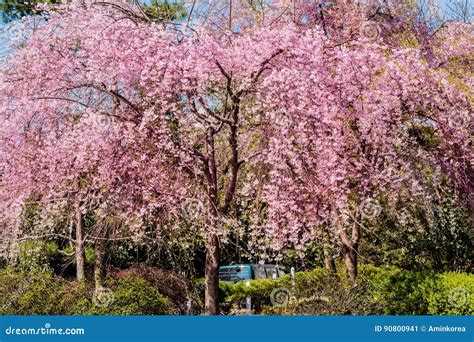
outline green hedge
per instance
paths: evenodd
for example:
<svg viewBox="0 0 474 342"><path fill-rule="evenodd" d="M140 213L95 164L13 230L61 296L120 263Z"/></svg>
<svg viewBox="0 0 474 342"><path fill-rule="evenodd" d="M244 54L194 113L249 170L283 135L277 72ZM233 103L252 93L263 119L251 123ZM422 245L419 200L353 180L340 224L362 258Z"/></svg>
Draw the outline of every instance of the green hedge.
<svg viewBox="0 0 474 342"><path fill-rule="evenodd" d="M84 298L80 298L70 310L68 314L79 315L164 315L170 313L168 299L158 292L158 290L147 281L133 276L128 276L117 280L111 280L107 283L107 287L102 290Z"/></svg>
<svg viewBox="0 0 474 342"><path fill-rule="evenodd" d="M185 314L187 307L187 301L191 283L184 276L168 271L163 270L155 267L148 266L144 264L139 264L127 269L111 273L111 278L119 279L131 276L145 280L154 288L168 299L169 307L173 314Z"/></svg>
<svg viewBox="0 0 474 342"><path fill-rule="evenodd" d="M463 273L438 273L422 271L405 271L394 268L384 268L361 264L357 286L352 285L343 274L336 274L324 269L317 269L306 272L296 272L294 287L288 275L276 280L256 280L250 281L250 288L243 282L236 283L220 282L221 295L224 302L235 305L251 295L255 313L273 314L376 315L474 315L474 275ZM272 291L276 289L284 290L287 302L274 304L271 300Z"/></svg>
<svg viewBox="0 0 474 342"><path fill-rule="evenodd" d="M220 282L220 288L221 302L223 303L224 309L230 305L239 304L244 301L247 297L251 297L253 306L259 311L263 308L271 305L271 294L274 289L281 287L288 287L287 283L288 279L285 277L277 280L261 279L250 281L248 287L246 282L231 283L229 282Z"/></svg>
<svg viewBox="0 0 474 342"><path fill-rule="evenodd" d="M262 279L250 281L250 287L244 282L234 283L220 282L220 293L223 311L229 313L231 308L239 307L243 310L243 302L249 295L252 299L253 309L256 314L296 314L385 315L474 315L474 274L448 272L442 273L405 271L394 268L381 268L362 264L358 281L356 287L348 282L343 274L335 274L323 269L296 273L294 285L288 275L275 280ZM90 284L82 285L75 282L69 282L47 270L21 267L15 268L0 269L0 315L151 315L170 314L177 311L173 301L182 302L177 299L168 300L154 277L159 275L140 272L129 272L106 281L107 290L94 294L94 289ZM275 297L275 293L284 293L280 303L270 299ZM185 288L171 295L185 296ZM199 294L203 295L202 286L197 286ZM175 280L161 284L173 284Z"/></svg>
<svg viewBox="0 0 474 342"><path fill-rule="evenodd" d="M146 280L132 276L109 280L106 289L95 294L92 286L67 281L48 272L35 269L26 270L21 268L15 269L10 267L0 271L0 311L0 315L161 315L170 313L168 301L155 287Z"/></svg>
<svg viewBox="0 0 474 342"><path fill-rule="evenodd" d="M48 272L37 269L29 270L17 270L9 267L0 271L0 298L2 298L0 305L0 315L53 315L66 314L70 303L66 302L71 298L67 295L63 281Z"/></svg>
<svg viewBox="0 0 474 342"><path fill-rule="evenodd" d="M474 274L461 274L449 272L440 274L436 277L437 291L430 291L428 298L428 309L427 313L431 315L474 315Z"/></svg>
<svg viewBox="0 0 474 342"><path fill-rule="evenodd" d="M474 315L474 274L449 272L441 273L436 273L428 271L405 271L393 268L388 269L378 268L371 266L363 266L362 275L371 285L372 296L379 304L377 314L400 315Z"/></svg>

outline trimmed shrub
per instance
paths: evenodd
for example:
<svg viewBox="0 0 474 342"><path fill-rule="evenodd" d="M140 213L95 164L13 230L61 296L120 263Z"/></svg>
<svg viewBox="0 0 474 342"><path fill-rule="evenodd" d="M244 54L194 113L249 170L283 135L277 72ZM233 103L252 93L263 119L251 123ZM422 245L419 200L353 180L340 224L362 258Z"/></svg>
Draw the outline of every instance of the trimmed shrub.
<svg viewBox="0 0 474 342"><path fill-rule="evenodd" d="M177 314L184 314L186 310L186 304L189 291L189 285L187 280L183 277L175 273L161 270L161 269L144 265L139 265L117 272L112 275L116 278L121 278L129 276L132 276L146 280L148 282L169 300L169 307L171 311Z"/></svg>
<svg viewBox="0 0 474 342"><path fill-rule="evenodd" d="M38 270L17 270L9 267L0 271L0 298L2 298L0 305L0 315L51 315L64 314L66 305L65 300L65 290L63 282L58 278L53 276L51 273Z"/></svg>
<svg viewBox="0 0 474 342"><path fill-rule="evenodd" d="M351 284L347 279L344 274L336 273L326 269L319 268L306 272L300 272L295 274L295 285L291 292L291 297L286 305L275 306L271 308L267 308L266 312L278 314L307 315L356 315L371 314L376 310L372 301L370 284L365 277L360 277L357 285Z"/></svg>
<svg viewBox="0 0 474 342"><path fill-rule="evenodd" d="M110 280L105 291L95 295L93 287L75 282L68 282L61 278L55 276L51 273L35 269L14 269L9 267L0 271L0 314L1 315L160 315L170 313L168 301L154 286L144 279L131 276Z"/></svg>
<svg viewBox="0 0 474 342"><path fill-rule="evenodd" d="M245 306L244 302L247 297L251 297L253 309L255 313L261 312L262 308L271 305L271 294L273 290L281 287L288 288L287 278L286 277L275 280L265 279L249 280L250 286L247 286L246 281L241 281L236 283L226 282L220 282L220 295L223 305L222 309L224 313L229 312L233 307L241 308Z"/></svg>
<svg viewBox="0 0 474 342"><path fill-rule="evenodd" d="M365 265L362 270L370 285L372 301L379 304L373 314L404 315L472 315L474 311L473 297L474 293L474 274L448 272L444 273L438 273L423 271L403 271L395 268L385 269Z"/></svg>
<svg viewBox="0 0 474 342"><path fill-rule="evenodd" d="M428 310L428 294L437 291L436 284L436 280L437 274L426 271L415 272L409 271L403 271L396 269L392 269L385 272L379 273L373 278L370 279L372 290L372 296L378 299L380 304L380 314L397 315L426 315Z"/></svg>
<svg viewBox="0 0 474 342"><path fill-rule="evenodd" d="M75 315L162 315L170 313L168 301L155 287L146 280L132 276L127 276L122 278L110 280L107 284L107 287L98 293L93 293L89 296L78 300L74 306L69 310L68 314Z"/></svg>
<svg viewBox="0 0 474 342"><path fill-rule="evenodd" d="M356 285L350 283L344 274L336 274L320 268L305 272L296 273L294 287L288 276L274 280L256 280L250 281L250 287L245 286L245 282L234 283L220 282L220 289L226 314L231 311L229 307L242 306L246 297L251 295L254 313L293 315L309 314L316 315L472 315L474 311L473 299L474 287L474 275L470 274L403 271L392 267L382 268L369 265L361 265L359 271L359 277ZM273 290L280 292L280 297L271 299ZM279 293L275 291L274 296Z"/></svg>
<svg viewBox="0 0 474 342"><path fill-rule="evenodd" d="M431 315L474 315L474 274L448 272L440 274L436 277L436 291L430 292L427 299L428 303L428 308L427 313Z"/></svg>

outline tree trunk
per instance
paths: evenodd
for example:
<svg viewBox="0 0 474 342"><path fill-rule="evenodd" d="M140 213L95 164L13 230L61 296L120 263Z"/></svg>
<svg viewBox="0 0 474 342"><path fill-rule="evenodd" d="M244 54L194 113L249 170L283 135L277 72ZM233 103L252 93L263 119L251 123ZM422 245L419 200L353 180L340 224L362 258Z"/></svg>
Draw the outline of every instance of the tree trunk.
<svg viewBox="0 0 474 342"><path fill-rule="evenodd" d="M324 264L325 268L330 270L335 273L337 272L333 255L332 254L332 247L331 249L329 230L325 228L324 243L323 247L324 259Z"/></svg>
<svg viewBox="0 0 474 342"><path fill-rule="evenodd" d="M354 283L357 281L358 272L357 259L357 250L353 247L351 247L343 246L344 251L345 263L346 273L350 281Z"/></svg>
<svg viewBox="0 0 474 342"><path fill-rule="evenodd" d="M95 244L95 254L94 273L95 289L97 290L102 288L104 283L105 275L105 258L107 246L107 227L104 227L98 235L98 238Z"/></svg>
<svg viewBox="0 0 474 342"><path fill-rule="evenodd" d="M102 241L97 244L96 243L95 254L94 275L95 289L97 290L103 287L104 277L104 251L105 243Z"/></svg>
<svg viewBox="0 0 474 342"><path fill-rule="evenodd" d="M339 222L340 236L343 248L344 256L345 260L346 274L350 281L355 284L357 280L358 271L357 258L357 254L360 236L360 227L358 222L358 213L356 213L354 221L352 227L351 237L349 238L344 227Z"/></svg>
<svg viewBox="0 0 474 342"><path fill-rule="evenodd" d="M229 133L228 140L231 153L230 163L231 169L231 174L227 182L223 204L219 209L218 182L218 171L216 159L215 144L215 136L219 130L214 129L212 126L207 127L206 144L207 156L203 158L204 162L204 171L207 181L209 205L208 211L210 224L213 230L217 228L216 225L218 214L227 215L230 209L235 194L237 183L237 178L240 166L238 148L238 119L242 92L240 91L238 96L231 91L232 78L222 68L218 62L217 64L223 74L227 79L227 92L232 101L230 123L227 118L225 123L229 124ZM219 300L218 295L219 285L218 270L219 272L220 252L219 241L216 231L212 231L207 238L205 272L205 310L207 315L217 315L219 312Z"/></svg>
<svg viewBox="0 0 474 342"><path fill-rule="evenodd" d="M79 282L85 282L85 261L84 238L84 228L83 217L80 208L80 202L77 202L75 208L75 219L76 223L75 238L75 247L76 269L76 277Z"/></svg>
<svg viewBox="0 0 474 342"><path fill-rule="evenodd" d="M217 315L219 312L218 291L219 287L218 270L220 259L220 254L219 241L215 231L212 231L207 238L206 250L205 273L205 313L208 315ZM211 127L208 128L206 143L207 151L207 162L206 175L208 184L208 197L209 201L208 212L208 219L211 229L216 229L216 219L218 215L217 209L218 205L217 170L217 166L215 158L215 151L214 140L215 130Z"/></svg>
<svg viewBox="0 0 474 342"><path fill-rule="evenodd" d="M337 272L334 259L332 255L328 254L330 253L325 246L324 255L324 266L327 270L328 269L334 273L336 273Z"/></svg>
<svg viewBox="0 0 474 342"><path fill-rule="evenodd" d="M214 234L211 234L208 238L206 249L205 277L205 311L207 315L215 315L219 314L219 309L218 294L219 286L218 271L220 259L220 254L218 237Z"/></svg>

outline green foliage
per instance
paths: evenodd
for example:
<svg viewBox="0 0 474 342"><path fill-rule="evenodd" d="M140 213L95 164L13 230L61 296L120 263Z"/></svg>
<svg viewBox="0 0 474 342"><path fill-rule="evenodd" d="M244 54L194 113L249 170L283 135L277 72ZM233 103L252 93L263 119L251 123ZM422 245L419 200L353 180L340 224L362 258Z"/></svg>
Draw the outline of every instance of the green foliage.
<svg viewBox="0 0 474 342"><path fill-rule="evenodd" d="M94 289L90 286L73 282L67 282L63 279L55 276L51 273L35 269L16 269L9 267L0 271L0 314L1 315L161 315L170 313L168 301L154 286L147 281L133 276L129 276L119 279L112 279L106 284L111 288L102 293L102 297L94 296Z"/></svg>
<svg viewBox="0 0 474 342"><path fill-rule="evenodd" d="M253 301L260 302L266 304L270 304L270 295L273 289L284 286L288 286L288 277L285 276L276 280L266 279L258 279L249 281L250 286L247 286L245 281L235 283L227 282L220 282L219 285L222 298L228 302L233 302L243 300L250 295Z"/></svg>
<svg viewBox="0 0 474 342"><path fill-rule="evenodd" d="M416 272L395 270L396 271L388 271L378 275L378 277L372 280L373 295L378 298L381 304L381 309L383 314L396 315L402 314L407 315L422 315L427 314L428 308L428 303L427 298L428 294L438 290L436 287L436 273L425 271Z"/></svg>
<svg viewBox="0 0 474 342"><path fill-rule="evenodd" d="M437 273L425 271L402 271L398 269L384 269L371 266L363 266L363 272L369 281L373 300L379 304L376 313L394 315L474 315L474 274L449 272L443 273Z"/></svg>
<svg viewBox="0 0 474 342"><path fill-rule="evenodd" d="M344 315L356 315L373 314L378 310L372 297L371 287L371 282L365 277L360 275L356 286L348 281L343 270L339 269L338 274L326 269L319 268L306 272L295 273L295 285L291 290L292 297L287 305L282 307L278 310L271 310L275 313L293 314Z"/></svg>
<svg viewBox="0 0 474 342"><path fill-rule="evenodd" d="M153 0L151 1L140 1L146 14L151 18L158 21L171 21L180 20L186 17L187 13L183 3L179 2L170 2L167 0L162 1L160 0ZM0 11L2 14L2 18L4 22L9 22L29 15L38 14L38 10L34 7L38 4L47 4L52 5L61 3L61 0L0 0Z"/></svg>
<svg viewBox="0 0 474 342"><path fill-rule="evenodd" d="M241 281L236 283L226 282L219 282L219 293L221 300L221 309L224 314L229 314L232 309L241 309L245 307L245 301L247 297L251 297L253 310L257 313L261 311L263 308L271 305L271 294L274 289L287 286L288 277L283 277L276 280L266 279L249 280L249 287L246 281Z"/></svg>
<svg viewBox="0 0 474 342"><path fill-rule="evenodd" d="M453 191L445 185L431 191L439 195L431 194L419 202L415 199L405 200L398 206L382 212L377 222L367 226L367 236L361 244L359 253L376 266L391 265L404 269L413 270L419 269L448 272L447 271L465 272L474 269L474 245L471 237L472 231L469 213L465 207L466 201L459 203L454 197Z"/></svg>
<svg viewBox="0 0 474 342"><path fill-rule="evenodd" d="M7 22L15 20L28 15L36 14L38 12L35 8L36 5L41 3L46 4L56 4L62 2L59 0L0 0L0 12L2 12L2 17L3 21Z"/></svg>
<svg viewBox="0 0 474 342"><path fill-rule="evenodd" d="M474 275L471 274L447 272L441 274L436 277L436 291L431 291L428 296L428 309L427 313L431 315L474 315Z"/></svg>
<svg viewBox="0 0 474 342"><path fill-rule="evenodd" d="M146 280L132 276L128 276L117 280L110 280L107 284L110 288L100 294L95 295L96 300L94 300L94 295L88 298L81 298L69 312L69 314L78 315L162 315L170 313L168 300L151 284Z"/></svg>
<svg viewBox="0 0 474 342"><path fill-rule="evenodd" d="M395 268L381 268L369 265L361 265L357 285L350 284L342 274L335 274L320 268L305 272L296 272L294 287L288 275L275 280L266 279L252 280L249 287L245 282L232 283L228 282L220 282L220 293L223 304L223 312L229 314L232 309L244 309L246 297L252 297L252 309L255 314L301 314L326 315L330 314L349 315L474 315L474 275L465 273L437 273L422 271L405 271ZM49 272L34 268L8 268L0 270L0 315L157 315L177 313L183 313L182 306L187 296L185 287L176 276L145 268L134 269L107 280L104 292L95 293L91 285L65 281ZM275 292L283 290L287 297L280 303L271 302ZM199 296L203 297L202 281L198 281ZM182 285L182 289L173 289ZM194 302L199 305L199 300Z"/></svg>
<svg viewBox="0 0 474 342"><path fill-rule="evenodd" d="M45 269L50 267L55 263L59 262L60 258L58 250L58 246L56 242L52 241L46 242L39 240L33 241L26 241L21 243L19 247L19 262L21 267L26 268L36 268Z"/></svg>
<svg viewBox="0 0 474 342"><path fill-rule="evenodd" d="M144 4L144 10L147 15L153 19L159 21L174 21L183 19L187 16L187 12L184 7L183 3L177 2L170 2L166 0L162 1L156 0L152 0L150 4Z"/></svg>
<svg viewBox="0 0 474 342"><path fill-rule="evenodd" d="M21 242L19 249L19 267L24 269L52 270L56 273L61 274L74 274L73 267L69 267L75 264L74 247L70 246L60 249L56 241L51 241L47 242L39 240ZM95 249L91 246L85 247L86 267L93 267L95 260Z"/></svg>
<svg viewBox="0 0 474 342"><path fill-rule="evenodd" d="M339 251L335 248L329 248L323 244L323 242L319 240L315 240L315 241L309 244L305 250L304 254L304 258L301 257L301 252L294 250L288 250L285 254L281 263L282 266L288 269L295 266L295 269L314 269L318 268L323 267L324 263L324 250L326 247L329 254L333 255L337 255Z"/></svg>
<svg viewBox="0 0 474 342"><path fill-rule="evenodd" d="M170 313L168 311L168 300L162 295L150 283L145 280L131 276L120 279L119 280L114 294L115 300L113 304L114 314L131 315L157 315Z"/></svg>
<svg viewBox="0 0 474 342"><path fill-rule="evenodd" d="M66 293L63 281L48 272L41 271L36 269L26 270L16 270L9 267L0 271L0 298L2 298L0 305L0 315L52 315L65 314L68 306Z"/></svg>
<svg viewBox="0 0 474 342"><path fill-rule="evenodd" d="M62 250L63 254L63 258L62 262L64 265L71 264L75 264L75 259L74 255L75 251L73 246L67 246ZM94 247L90 246L87 246L84 250L86 267L90 267L93 266L95 261L95 251Z"/></svg>
<svg viewBox="0 0 474 342"><path fill-rule="evenodd" d="M133 277L137 279L143 279L153 286L157 291L168 299L169 303L169 308L175 313L184 314L186 310L186 304L188 293L189 283L184 277L175 273L161 270L161 269L140 264L131 268L115 273L114 277L118 278Z"/></svg>
<svg viewBox="0 0 474 342"><path fill-rule="evenodd" d="M304 294L308 291L322 291L326 289L328 284L336 282L340 280L339 276L331 271L327 269L321 268L317 268L306 272L297 272L295 275L295 290L300 294Z"/></svg>
<svg viewBox="0 0 474 342"><path fill-rule="evenodd" d="M305 272L296 272L294 287L288 275L276 280L256 280L250 281L250 288L243 282L235 283L221 282L220 287L222 298L227 304L238 305L248 296L252 296L252 301L254 313L274 314L353 315L472 315L474 311L473 299L474 287L474 275L463 273L437 273L425 271L404 271L393 267L384 268L367 265L361 265L358 280L356 285L350 283L342 272L335 274L328 270L320 268ZM282 303L272 303L270 299L274 290L284 291L287 296Z"/></svg>
<svg viewBox="0 0 474 342"><path fill-rule="evenodd" d="M124 269L133 265L136 261L136 256L137 252L133 246L126 245L125 243L117 243L113 248L113 253L111 253L110 258L113 265L121 269Z"/></svg>
<svg viewBox="0 0 474 342"><path fill-rule="evenodd" d="M275 280L265 279L251 280L248 287L245 282L232 283L228 282L220 282L220 289L223 302L232 305L238 305L249 296L252 298L252 305L255 313L276 314L328 314L335 313L342 314L349 310L339 307L337 308L328 306L329 299L332 298L331 304L340 305L339 300L344 297L343 293L351 290L347 283L338 275L326 269L321 268L317 268L313 270L305 272L297 272L295 275L294 287L289 274ZM273 306L271 298L279 292L283 293L283 302Z"/></svg>

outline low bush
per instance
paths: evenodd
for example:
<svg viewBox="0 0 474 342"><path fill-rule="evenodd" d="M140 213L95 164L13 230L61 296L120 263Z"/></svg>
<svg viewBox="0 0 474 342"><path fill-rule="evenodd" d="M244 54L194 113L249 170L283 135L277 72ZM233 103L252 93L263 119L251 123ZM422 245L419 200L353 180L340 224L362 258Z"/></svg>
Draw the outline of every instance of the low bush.
<svg viewBox="0 0 474 342"><path fill-rule="evenodd" d="M357 285L351 284L343 274L336 274L324 269L296 273L293 283L288 274L276 280L264 279L250 281L249 286L244 282L220 282L220 296L223 314L240 314L244 312L246 297L252 297L252 309L254 314L345 315L474 315L474 275L465 273L437 273L421 271L405 271L395 268L384 268L361 264ZM141 266L112 274L105 284L106 288L95 294L92 284L80 284L54 275L50 269L20 267L16 268L8 267L0 270L0 315L155 315L184 313L187 297L193 298L194 314L202 313L204 291L202 281L198 281L193 293L182 277L153 268Z"/></svg>
<svg viewBox="0 0 474 342"><path fill-rule="evenodd" d="M64 314L67 310L66 293L64 283L61 279L52 275L51 273L35 269L31 270L17 270L9 267L0 271L0 298L2 298L0 305L0 315L53 315Z"/></svg>
<svg viewBox="0 0 474 342"><path fill-rule="evenodd" d="M186 306L190 285L184 277L172 272L162 270L158 268L144 265L138 265L127 269L113 273L113 277L120 279L124 277L131 276L145 280L158 290L158 292L165 296L169 301L169 307L172 312L178 314L185 314L186 310Z"/></svg>
<svg viewBox="0 0 474 342"><path fill-rule="evenodd" d="M474 315L474 275L472 274L447 272L439 274L436 278L436 290L429 293L427 298L428 304L427 314L432 315Z"/></svg>
<svg viewBox="0 0 474 342"><path fill-rule="evenodd" d="M372 300L370 284L366 277L360 277L358 282L355 286L349 282L343 274L333 272L329 270L320 268L305 272L296 273L295 278L294 285L287 289L286 299L285 297L279 302L274 300L273 306L265 308L264 313L273 314L312 315L357 315L372 314L377 311L377 307Z"/></svg>
<svg viewBox="0 0 474 342"><path fill-rule="evenodd" d="M235 283L225 282L220 282L220 294L223 312L228 312L234 307L240 308L244 306L243 303L247 297L252 297L252 305L254 312L260 312L263 308L271 305L271 294L275 289L288 287L288 277L284 277L276 280L266 279L261 279L249 281L249 286L247 286L247 282L243 281Z"/></svg>
<svg viewBox="0 0 474 342"><path fill-rule="evenodd" d="M275 280L256 280L250 281L250 287L246 286L244 282L235 283L221 282L220 287L222 298L228 305L242 302L247 296L251 296L254 313L274 314L347 315L472 315L474 311L473 299L474 287L474 275L463 273L438 273L423 271L405 271L391 267L384 268L367 265L361 265L357 284L350 283L343 274L336 274L324 269L316 269L306 272L296 272L294 285L288 276Z"/></svg>
<svg viewBox="0 0 474 342"><path fill-rule="evenodd" d="M39 240L33 241L26 241L21 243L19 247L19 263L22 268L50 268L59 263L61 259L58 250L58 246L56 242L52 241L47 242Z"/></svg>
<svg viewBox="0 0 474 342"><path fill-rule="evenodd" d="M89 295L85 297L80 298L69 311L68 314L75 315L162 315L170 313L168 301L153 285L146 280L129 275L119 279L112 279L107 282L107 286L97 292L89 290Z"/></svg>
<svg viewBox="0 0 474 342"><path fill-rule="evenodd" d="M170 313L168 300L149 281L133 276L126 276L119 279L110 279L103 290L96 294L91 284L80 284L76 282L69 282L47 271L34 269L13 268L9 267L0 271L0 315L161 315Z"/></svg>
<svg viewBox="0 0 474 342"><path fill-rule="evenodd" d="M374 295L382 301L383 305L382 314L395 315L426 315L428 312L428 298L431 293L439 291L436 280L437 274L427 271L405 271L397 270L389 273L381 275L383 281L374 281Z"/></svg>
<svg viewBox="0 0 474 342"><path fill-rule="evenodd" d="M366 265L363 269L370 285L371 291L371 296L378 304L375 314L398 315L472 315L474 311L473 297L474 293L474 274L448 272L444 273L437 273L429 271L405 271L397 269L384 269Z"/></svg>

